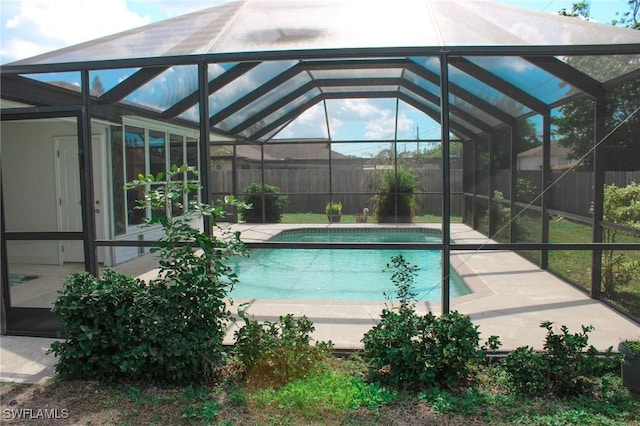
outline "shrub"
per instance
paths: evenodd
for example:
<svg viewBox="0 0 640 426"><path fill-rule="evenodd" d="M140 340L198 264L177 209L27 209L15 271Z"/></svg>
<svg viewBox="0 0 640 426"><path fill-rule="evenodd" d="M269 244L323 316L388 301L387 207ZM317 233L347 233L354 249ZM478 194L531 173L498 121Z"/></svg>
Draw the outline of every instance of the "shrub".
<svg viewBox="0 0 640 426"><path fill-rule="evenodd" d="M305 316L296 319L290 314L280 317L278 322L265 321L260 323L240 310L240 314L246 324L235 332L236 343L235 348L239 360L244 364L247 374L247 381L259 387L280 387L293 380L308 378L317 372L321 362L329 358L333 347L331 342L316 342L315 346L311 346L311 334L315 328L310 320Z"/></svg>
<svg viewBox="0 0 640 426"><path fill-rule="evenodd" d="M512 221L510 208L504 202L504 195L499 191L494 191L491 213L493 229L488 231L495 233L488 237L501 241L509 241L510 222ZM516 218L514 218L513 231L514 229L513 241L526 241L529 235L529 230ZM489 215L487 212L481 219L481 227L489 230Z"/></svg>
<svg viewBox="0 0 640 426"><path fill-rule="evenodd" d="M108 270L101 279L87 274L75 274L68 279L64 289L57 297L53 309L61 321L63 342L55 342L50 350L59 357L57 371L62 374L106 380L123 377L131 380L144 379L173 382L202 381L223 361L222 342L230 316L225 302L229 289L238 279L224 263L228 255L242 253L244 249L237 233L222 239L203 233L191 226L194 216L205 215L213 218L224 215L224 205L208 206L192 201L188 207L178 206L184 213L184 217L173 219L171 214L184 193L196 187L198 183L172 180L173 174L197 173L192 167L183 166L179 168L174 166L164 182L162 174L143 176L130 184L129 188L152 185L155 189L146 192L140 204L158 213L147 224L160 224L166 234L151 251L159 256L159 276L147 283ZM242 208L235 200L228 198L228 202Z"/></svg>
<svg viewBox="0 0 640 426"><path fill-rule="evenodd" d="M416 205L415 194L418 190L418 186L416 178L409 170L402 168L398 168L397 171L391 170L383 171L380 175L377 183L376 194L374 198L374 213L379 223L383 223L396 222L396 217L398 222L412 222L416 212Z"/></svg>
<svg viewBox="0 0 640 426"><path fill-rule="evenodd" d="M469 379L475 364L485 357L485 347L479 347L480 339L478 329L471 321L469 317L454 311L438 318L430 312L422 317L415 312L415 303L411 299L416 296L411 290L415 273L415 266L407 264L403 256L399 255L393 258L389 268L395 269L392 279L396 288L400 305L397 309L387 307L382 312L380 322L363 336L364 350L363 357L366 362L373 379L395 386L414 388L421 388L433 386L454 387ZM490 347L495 350L500 344L493 335L489 340Z"/></svg>
<svg viewBox="0 0 640 426"><path fill-rule="evenodd" d="M284 209L288 203L288 196L279 194L281 189L279 187L267 184L262 185L258 183L252 183L244 189L245 196L244 201L253 207L241 212L241 219L250 223L263 223L263 199L264 201L265 223L276 223L280 221Z"/></svg>
<svg viewBox="0 0 640 426"><path fill-rule="evenodd" d="M64 342L57 341L52 344L52 351L59 358L56 369L59 374L93 378L104 380L138 371L143 367L148 350L141 344L143 335L139 332L138 323L148 324L149 309L151 297L145 298L145 283L136 278L126 276L107 270L102 278L95 277L88 273L79 273L71 275L67 280L63 289L57 297L53 309L62 323Z"/></svg>
<svg viewBox="0 0 640 426"><path fill-rule="evenodd" d="M510 353L505 359L504 364L512 382L522 392L535 395L553 394L559 396L575 395L592 392L596 387L598 378L602 377L619 367L619 359L613 353L611 347L602 357L594 347L588 344L588 333L592 331L593 327L582 326L582 332L571 334L566 326L562 326L559 333L553 332L553 322L542 322L541 327L546 328L547 332L542 352L536 352L531 348L526 346L520 347Z"/></svg>
<svg viewBox="0 0 640 426"><path fill-rule="evenodd" d="M606 185L604 189L603 212L603 220L629 228L640 229L640 184L632 183L624 187L618 187L614 184ZM624 285L640 278L640 262L629 259L626 253L612 250L602 250L602 282L605 294L614 296L616 285ZM603 242L615 244L618 234L631 234L622 228L604 226L603 231Z"/></svg>

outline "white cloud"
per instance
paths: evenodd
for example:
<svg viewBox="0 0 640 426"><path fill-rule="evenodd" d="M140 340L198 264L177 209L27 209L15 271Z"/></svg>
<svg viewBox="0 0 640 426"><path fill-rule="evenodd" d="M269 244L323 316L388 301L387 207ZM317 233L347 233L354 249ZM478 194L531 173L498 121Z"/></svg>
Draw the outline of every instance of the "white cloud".
<svg viewBox="0 0 640 426"><path fill-rule="evenodd" d="M339 106L335 110L335 117L330 117L337 122L361 122L364 126L364 137L368 139L388 139L394 136L395 128L395 101L383 100L357 99L347 99L340 102Z"/></svg>
<svg viewBox="0 0 640 426"><path fill-rule="evenodd" d="M327 136L326 122L324 114L324 109L320 103L308 109L295 120L290 125L286 127L277 135L276 139L303 138L326 138Z"/></svg>
<svg viewBox="0 0 640 426"><path fill-rule="evenodd" d="M414 135L411 133L415 132L416 122L412 119L408 117L402 112L398 117L398 135L409 134Z"/></svg>
<svg viewBox="0 0 640 426"><path fill-rule="evenodd" d="M339 102L341 103L337 111L340 116L357 120L362 120L367 121L373 119L377 119L388 116L391 112L394 112L382 107L375 102L368 99L348 99Z"/></svg>
<svg viewBox="0 0 640 426"><path fill-rule="evenodd" d="M79 43L147 24L152 20L148 15L142 16L129 10L126 0L17 0L8 5L3 5L2 40L2 56L3 62L20 59Z"/></svg>

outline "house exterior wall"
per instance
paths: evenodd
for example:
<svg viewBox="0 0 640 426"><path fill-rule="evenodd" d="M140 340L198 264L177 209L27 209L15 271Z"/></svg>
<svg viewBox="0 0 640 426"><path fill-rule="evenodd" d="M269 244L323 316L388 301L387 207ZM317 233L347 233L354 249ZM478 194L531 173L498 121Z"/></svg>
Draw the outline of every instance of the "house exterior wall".
<svg viewBox="0 0 640 426"><path fill-rule="evenodd" d="M2 134L3 192L6 205L5 212L6 229L10 232L51 232L58 231L58 217L55 164L54 135L77 136L74 122L59 121L53 122L29 122L28 125L20 122L3 122ZM12 241L7 250L10 259L15 262L27 261L48 264L59 264L59 249L57 241Z"/></svg>

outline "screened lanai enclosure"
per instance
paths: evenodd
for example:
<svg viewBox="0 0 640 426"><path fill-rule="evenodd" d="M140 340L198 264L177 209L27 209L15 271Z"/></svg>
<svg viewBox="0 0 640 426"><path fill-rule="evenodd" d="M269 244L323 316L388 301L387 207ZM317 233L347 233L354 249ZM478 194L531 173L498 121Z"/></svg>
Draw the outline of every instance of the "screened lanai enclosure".
<svg viewBox="0 0 640 426"><path fill-rule="evenodd" d="M451 256L482 257L507 250L637 319L640 315L638 208L623 198L626 213L615 214L607 195L640 181L640 31L480 1L459 0L363 1L248 0L236 1L1 66L1 185L2 229L1 259L3 334L53 335L59 326L50 306L69 273L83 269L97 275L104 267L140 273L160 230L141 226L153 212L133 208L143 192L123 189L140 174L164 172L181 163L198 167L201 186L198 199L208 204L231 194L243 199L252 194L262 201L250 220L230 209L227 225L256 229L268 222L326 225L330 227L427 227L439 231L437 240L427 243L395 243L398 248L440 252L439 309L444 312L451 310ZM287 200L276 220L267 213L273 187ZM329 225L324 209L330 201L342 205L342 223ZM378 202L383 195L393 201L384 220ZM409 192L414 201L409 213L401 207ZM258 245L278 248L277 242L263 241ZM482 238L459 238L467 232ZM199 225L211 232L208 221Z"/></svg>

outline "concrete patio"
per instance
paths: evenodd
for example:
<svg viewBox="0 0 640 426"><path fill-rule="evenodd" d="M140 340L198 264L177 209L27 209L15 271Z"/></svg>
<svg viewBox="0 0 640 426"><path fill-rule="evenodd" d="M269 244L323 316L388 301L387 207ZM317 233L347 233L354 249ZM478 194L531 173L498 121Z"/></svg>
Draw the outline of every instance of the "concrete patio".
<svg viewBox="0 0 640 426"><path fill-rule="evenodd" d="M592 325L595 329L590 335L589 342L601 351L611 347L615 349L621 340L639 338L640 325L602 303L592 299L582 292L516 254L508 251L483 251L479 252L455 252L452 258L452 265L472 290L472 294L452 299L451 309L469 315L484 337L499 335L505 351L524 345L541 349L546 330L539 326L542 321L553 321L557 326L566 325L572 333L581 331L581 325ZM315 323L317 340L331 340L337 349L360 349L362 335L374 325L385 304L381 302L235 300L234 310L242 303L248 303L246 311L259 320L276 320L279 316L289 313L308 316ZM45 354L53 339L2 336L0 346L0 380L30 383L40 382L54 374L55 357ZM242 239L247 242L262 241L284 229L307 227L343 227L357 225L335 224L290 225L286 224L262 225L236 224L232 229L242 231ZM450 234L454 241L462 243L493 243L481 234L462 224L453 223ZM421 312L440 313L440 302L421 302L416 307ZM225 342L232 343L234 332L241 323L230 326ZM437 228L438 224L410 224L407 226ZM357 224L371 227L380 225L368 224Z"/></svg>

